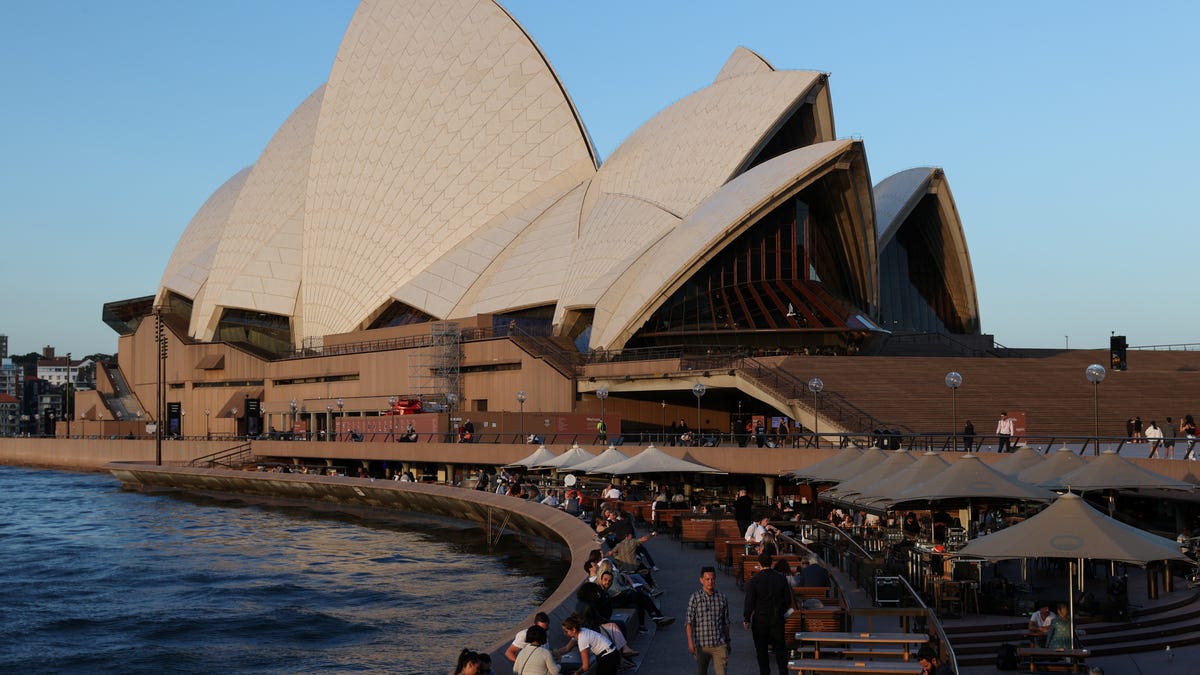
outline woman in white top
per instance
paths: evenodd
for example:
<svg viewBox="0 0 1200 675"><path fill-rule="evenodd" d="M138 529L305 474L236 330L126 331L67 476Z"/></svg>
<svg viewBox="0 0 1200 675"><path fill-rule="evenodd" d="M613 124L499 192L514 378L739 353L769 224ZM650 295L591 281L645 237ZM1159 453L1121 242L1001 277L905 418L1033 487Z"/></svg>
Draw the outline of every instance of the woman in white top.
<svg viewBox="0 0 1200 675"><path fill-rule="evenodd" d="M570 638L581 654L581 672L588 671L591 665L592 655L596 660L595 675L617 675L621 660L620 652L606 636L583 626L578 616L573 614L563 621L562 628L567 637Z"/></svg>
<svg viewBox="0 0 1200 675"><path fill-rule="evenodd" d="M545 645L547 638L546 630L539 625L534 625L526 630L525 637L526 644L520 651L515 660L513 671L514 675L559 675L560 669L551 652Z"/></svg>

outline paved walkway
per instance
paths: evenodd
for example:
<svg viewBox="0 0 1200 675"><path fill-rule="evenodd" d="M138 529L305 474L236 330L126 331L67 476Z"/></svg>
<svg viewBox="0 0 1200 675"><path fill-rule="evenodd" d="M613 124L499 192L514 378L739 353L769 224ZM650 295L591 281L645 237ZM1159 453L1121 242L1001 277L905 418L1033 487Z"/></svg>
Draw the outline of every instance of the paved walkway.
<svg viewBox="0 0 1200 675"><path fill-rule="evenodd" d="M699 588L699 571L701 567L715 564L713 549L683 545L673 539L661 537L651 542L651 551L661 571L655 574L656 580L666 591L659 601L664 613L677 619L675 624L664 629L655 629L651 623L649 634L635 639L631 645L642 653L637 659L639 666L635 672L641 675L686 675L695 672L695 663L688 653L684 624L687 601L692 593ZM1195 675L1200 672L1200 646L1174 648L1170 661L1165 653L1154 652L1090 659L1089 665L1101 665L1106 675ZM733 626L733 646L728 675L759 675L751 635L741 625L743 595L730 573L718 571L717 588L728 596ZM853 582L837 572L838 580L846 591L850 606L868 606L869 600L864 591L854 588ZM988 675L1005 673L993 667L976 667L962 668L959 675Z"/></svg>

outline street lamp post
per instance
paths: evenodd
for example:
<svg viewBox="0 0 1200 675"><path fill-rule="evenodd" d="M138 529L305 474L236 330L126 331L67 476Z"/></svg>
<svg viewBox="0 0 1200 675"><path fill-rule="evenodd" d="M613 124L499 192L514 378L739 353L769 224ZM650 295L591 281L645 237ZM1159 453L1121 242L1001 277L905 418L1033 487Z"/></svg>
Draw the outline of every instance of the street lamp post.
<svg viewBox="0 0 1200 675"><path fill-rule="evenodd" d="M453 442L454 435L453 414L453 409L458 400L458 395L454 392L450 392L446 395L448 418L448 442Z"/></svg>
<svg viewBox="0 0 1200 675"><path fill-rule="evenodd" d="M952 426L951 431L952 451L957 451L957 426L956 403L956 391L961 385L963 381L961 374L955 371L950 371L945 377L945 384L950 389L952 396Z"/></svg>
<svg viewBox="0 0 1200 675"><path fill-rule="evenodd" d="M296 398L289 401L289 405L291 412L291 418L288 430L288 439L294 439L294 437L296 426L296 419L298 404Z"/></svg>
<svg viewBox="0 0 1200 675"><path fill-rule="evenodd" d="M698 383L692 387L692 392L695 396L697 400L697 422L695 436L698 442L701 428L701 400L706 392L706 388L704 384Z"/></svg>
<svg viewBox="0 0 1200 675"><path fill-rule="evenodd" d="M664 400L661 401L662 411L662 440L659 442L666 443L666 414L667 402Z"/></svg>
<svg viewBox="0 0 1200 675"><path fill-rule="evenodd" d="M1099 455L1100 446L1099 427L1098 397L1099 385L1106 377L1106 371L1104 367L1099 364L1092 364L1087 367L1085 373L1087 380L1093 384L1094 394L1094 429L1095 443L1094 454Z"/></svg>
<svg viewBox="0 0 1200 675"><path fill-rule="evenodd" d="M519 442L523 442L524 436L523 416L524 414L524 405L527 399L527 394L524 390L520 390L515 394L520 406L519 429L520 433L519 438Z"/></svg>
<svg viewBox="0 0 1200 675"><path fill-rule="evenodd" d="M333 404L327 404L326 408L327 412L326 422L325 437L327 442L332 441L333 409Z"/></svg>
<svg viewBox="0 0 1200 675"><path fill-rule="evenodd" d="M181 407L180 412L181 419L180 420L180 430L179 434L181 438L186 436L185 432L185 428L186 410Z"/></svg>
<svg viewBox="0 0 1200 675"><path fill-rule="evenodd" d="M206 408L204 411L204 414L206 418L206 440L211 440L211 436L210 419L211 410Z"/></svg>
<svg viewBox="0 0 1200 675"><path fill-rule="evenodd" d="M231 416L234 421L234 437L238 436L238 413L239 411L237 407L233 407L230 411Z"/></svg>
<svg viewBox="0 0 1200 675"><path fill-rule="evenodd" d="M343 398L338 398L336 403L338 410L338 415L339 421L344 415L344 408L345 402ZM336 432L335 437L336 439Z"/></svg>
<svg viewBox="0 0 1200 675"><path fill-rule="evenodd" d="M64 398L64 411L66 419L66 437L70 440L71 405L71 353L68 352L66 358L66 384L64 389L65 393Z"/></svg>
<svg viewBox="0 0 1200 675"><path fill-rule="evenodd" d="M814 413L814 446L820 448L819 421L819 395L823 389L823 381L817 377L813 377L807 383L807 387L813 395L814 403L813 407Z"/></svg>

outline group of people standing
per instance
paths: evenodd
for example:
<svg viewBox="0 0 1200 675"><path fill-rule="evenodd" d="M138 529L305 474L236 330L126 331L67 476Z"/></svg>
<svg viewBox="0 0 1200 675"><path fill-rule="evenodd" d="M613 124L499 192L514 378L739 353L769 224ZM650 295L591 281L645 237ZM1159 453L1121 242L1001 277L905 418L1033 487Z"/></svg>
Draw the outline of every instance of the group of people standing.
<svg viewBox="0 0 1200 675"><path fill-rule="evenodd" d="M1197 434L1197 428L1193 415L1187 414L1177 423L1169 416L1165 418L1165 423L1161 426L1153 419L1144 430L1140 416L1136 416L1127 420L1127 434L1133 443L1150 443L1150 458L1156 457L1158 449L1162 447L1164 459L1174 459L1174 451L1177 437L1187 440L1182 459L1197 460L1193 452Z"/></svg>

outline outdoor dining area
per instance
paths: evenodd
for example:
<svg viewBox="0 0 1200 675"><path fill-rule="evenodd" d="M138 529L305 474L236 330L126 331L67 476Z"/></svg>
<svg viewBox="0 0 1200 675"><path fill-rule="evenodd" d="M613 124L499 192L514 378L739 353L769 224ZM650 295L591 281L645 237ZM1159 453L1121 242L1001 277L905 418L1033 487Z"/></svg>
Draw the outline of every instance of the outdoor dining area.
<svg viewBox="0 0 1200 675"><path fill-rule="evenodd" d="M1127 566L1145 567L1146 597L1172 591L1173 578L1195 572L1195 562L1171 532L1153 533L1144 512L1122 513L1119 504L1132 502L1141 490L1180 495L1193 491L1196 485L1158 474L1110 452L1087 458L1066 449L1043 453L1024 446L1013 453L985 458L976 453L918 453L847 449L820 463L792 472L793 477L819 486L821 506L832 514L856 513L852 526L843 530L882 561L876 568L876 604L895 602L895 592L880 582L900 577L943 620L981 620L989 614L1028 618L1042 604L1066 603L1064 641L1046 645L1043 635L1011 634L1021 667L1044 667L1048 662L1078 669L1092 652L1084 630L1077 630L1077 616L1099 621L1128 619L1131 602ZM1173 524L1191 522L1190 502L1180 500Z"/></svg>

